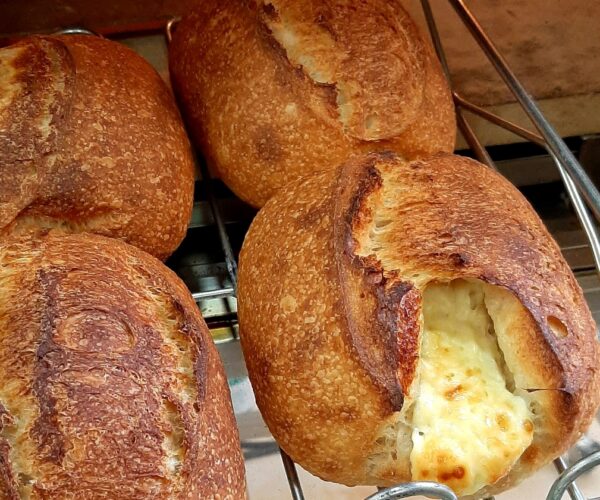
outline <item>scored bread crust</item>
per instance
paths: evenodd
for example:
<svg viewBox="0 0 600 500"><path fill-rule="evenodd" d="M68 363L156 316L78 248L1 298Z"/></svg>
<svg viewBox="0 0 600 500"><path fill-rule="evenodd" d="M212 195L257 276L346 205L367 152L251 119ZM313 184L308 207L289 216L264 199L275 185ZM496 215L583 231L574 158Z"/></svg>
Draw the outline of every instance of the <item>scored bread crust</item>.
<svg viewBox="0 0 600 500"><path fill-rule="evenodd" d="M54 231L38 238L20 237L0 244L0 497L9 499L28 498L191 498L245 498L244 466L225 373L210 334L193 299L179 278L155 258L118 240L87 234L66 235Z"/></svg>
<svg viewBox="0 0 600 500"><path fill-rule="evenodd" d="M340 170L323 172L292 184L271 199L252 223L240 256L239 307L242 346L258 404L265 421L283 449L298 463L321 478L351 485L364 484L389 485L410 479L410 430L397 422L416 374L420 342L422 290L430 283L472 278L496 287L489 304L494 309L496 297L509 296L511 310L499 314L506 323L497 337L520 392L532 408L535 428L533 442L506 476L473 497L507 489L566 449L588 426L599 404L599 349L595 326L579 287L559 249L527 201L508 181L475 161L446 154L410 163L389 152L351 158ZM399 448L381 458L390 425L399 439ZM564 337L553 332L553 320L567 329ZM374 232L379 234L376 249L369 240ZM385 259L398 264L391 269Z"/></svg>
<svg viewBox="0 0 600 500"><path fill-rule="evenodd" d="M12 46L0 50L0 82L5 90L0 107L0 236L37 230L41 227L59 227L72 232L88 231L122 239L162 259L168 257L183 239L191 213L193 197L194 169L191 148L172 95L155 70L137 54L121 44L92 36L29 37Z"/></svg>
<svg viewBox="0 0 600 500"><path fill-rule="evenodd" d="M171 77L192 135L218 173L239 197L255 206L262 206L275 191L287 182L318 170L336 167L353 152L392 149L412 157L453 150L456 131L453 106L447 83L430 46L422 40L416 27L398 1L371 0L358 3L318 0L236 1L224 2L209 0L197 5L177 26L169 51Z"/></svg>

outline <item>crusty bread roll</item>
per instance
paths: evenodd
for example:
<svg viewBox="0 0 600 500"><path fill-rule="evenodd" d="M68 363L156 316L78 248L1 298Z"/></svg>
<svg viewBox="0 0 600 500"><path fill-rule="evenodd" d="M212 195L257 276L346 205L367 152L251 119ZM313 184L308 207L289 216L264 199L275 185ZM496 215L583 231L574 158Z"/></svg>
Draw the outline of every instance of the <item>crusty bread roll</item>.
<svg viewBox="0 0 600 500"><path fill-rule="evenodd" d="M122 239L160 258L167 258L184 238L192 208L194 167L190 146L170 91L151 66L139 56L121 44L96 37L71 35L58 37L31 37L0 51L0 85L3 90L0 102L0 237L50 227L59 227L72 232L88 231Z"/></svg>
<svg viewBox="0 0 600 500"><path fill-rule="evenodd" d="M176 275L151 256L120 241L89 234L66 235L55 231L35 239L22 236L0 244L0 499L82 498L157 499L245 498L244 467L226 379L217 351L198 309L188 291Z"/></svg>
<svg viewBox="0 0 600 500"><path fill-rule="evenodd" d="M408 480L432 480L447 484L463 497L479 497L506 489L558 455L579 437L598 408L600 355L595 326L580 289L560 251L527 201L503 177L472 160L444 154L420 161L407 162L390 152L353 158L338 171L323 172L284 188L266 204L251 226L240 257L239 306L242 346L259 408L281 447L299 464L324 479L352 485L363 484L385 486Z"/></svg>
<svg viewBox="0 0 600 500"><path fill-rule="evenodd" d="M454 150L455 124L451 96L435 56L398 0L369 0L361 2L342 2L331 0L267 0L254 2L206 0L202 2L177 26L169 52L171 76L193 137L224 181L244 200L261 207L275 191L289 181L323 168L333 168L345 160L351 152L391 149L413 156Z"/></svg>

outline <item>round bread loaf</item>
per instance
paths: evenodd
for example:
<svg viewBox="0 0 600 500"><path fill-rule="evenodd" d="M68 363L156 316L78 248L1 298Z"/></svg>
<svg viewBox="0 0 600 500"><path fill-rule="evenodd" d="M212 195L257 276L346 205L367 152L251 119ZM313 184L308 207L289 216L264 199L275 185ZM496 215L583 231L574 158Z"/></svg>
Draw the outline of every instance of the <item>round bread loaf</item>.
<svg viewBox="0 0 600 500"><path fill-rule="evenodd" d="M220 176L239 197L255 206L262 206L277 189L291 180L323 168L332 168L345 161L351 152L393 149L411 157L443 151L452 152L455 139L455 120L451 96L437 60L398 0L369 0L361 2L342 2L335 0L301 0L227 1L210 0L202 2L177 26L169 52L171 76L192 135Z"/></svg>
<svg viewBox="0 0 600 500"><path fill-rule="evenodd" d="M589 424L599 404L600 351L595 325L580 289L560 251L529 204L511 184L495 172L470 159L444 154L410 163L389 152L351 158L340 170L323 172L285 187L266 204L251 226L240 256L239 307L242 347L259 408L278 443L297 463L324 479L352 485L364 484L386 486L409 480L428 480L446 483L461 496L479 498L509 488L568 448Z"/></svg>
<svg viewBox="0 0 600 500"><path fill-rule="evenodd" d="M0 82L3 92L0 102L0 237L45 228L60 228L72 232L86 231L123 239L162 259L171 254L184 237L192 209L194 168L190 145L170 91L152 67L138 55L121 44L97 37L68 35L57 37L31 37L0 51Z"/></svg>
<svg viewBox="0 0 600 500"><path fill-rule="evenodd" d="M219 356L197 307L183 283L155 258L118 240L87 234L67 235L54 231L35 239L22 237L4 241L0 246L0 499L82 498L155 499L245 498L244 466L225 375Z"/></svg>

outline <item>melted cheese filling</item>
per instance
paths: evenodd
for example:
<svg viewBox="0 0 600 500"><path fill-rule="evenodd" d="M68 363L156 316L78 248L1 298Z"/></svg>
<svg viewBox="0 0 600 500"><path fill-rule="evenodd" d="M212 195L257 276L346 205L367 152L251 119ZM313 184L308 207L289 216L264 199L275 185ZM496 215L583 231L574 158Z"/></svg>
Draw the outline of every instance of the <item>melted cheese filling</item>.
<svg viewBox="0 0 600 500"><path fill-rule="evenodd" d="M523 399L513 394L507 387L502 356L497 344L491 319L485 306L485 298L481 283L458 281L448 284L429 285L424 292L423 305L423 328L419 375L419 392L414 403L411 463L412 480L438 481L447 485L460 495L473 494L484 486L492 484L505 475L533 440L533 428L528 407Z"/></svg>

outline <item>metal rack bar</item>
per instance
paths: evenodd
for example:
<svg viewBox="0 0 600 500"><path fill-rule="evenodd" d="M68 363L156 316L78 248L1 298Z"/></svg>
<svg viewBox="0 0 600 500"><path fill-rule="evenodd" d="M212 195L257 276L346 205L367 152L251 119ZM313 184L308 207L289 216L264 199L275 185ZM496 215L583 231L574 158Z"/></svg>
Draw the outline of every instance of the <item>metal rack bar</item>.
<svg viewBox="0 0 600 500"><path fill-rule="evenodd" d="M573 204L577 216L589 241L593 256L596 271L600 276L600 239L597 228L579 192L572 179L561 165L557 158L553 155L553 159L558 169L569 196Z"/></svg>
<svg viewBox="0 0 600 500"><path fill-rule="evenodd" d="M180 18L176 17L178 18L173 18L168 21L165 27L165 33L167 44L170 44L172 40L172 36L174 28L175 28L176 24L180 22Z"/></svg>
<svg viewBox="0 0 600 500"><path fill-rule="evenodd" d="M540 109L509 67L506 61L482 28L475 17L462 0L449 0L451 4L505 82L519 102L544 139L549 149L573 179L574 183L581 191L597 219L600 220L600 193L557 132L541 113Z"/></svg>
<svg viewBox="0 0 600 500"><path fill-rule="evenodd" d="M588 457L581 460L571 467L563 471L562 473L552 486L547 497L547 500L561 500L565 491L573 485L575 480L584 473L599 465L600 465L600 451L594 453ZM586 499L583 496L581 498Z"/></svg>
<svg viewBox="0 0 600 500"><path fill-rule="evenodd" d="M425 495L430 498L445 500L457 500L457 497L450 488L441 484L433 482L413 482L411 483L401 484L393 487L381 490L365 499L366 500L391 500L407 498L417 495Z"/></svg>
<svg viewBox="0 0 600 500"><path fill-rule="evenodd" d="M586 499L574 482L570 482L567 487L567 490L572 500L586 500ZM568 469L568 465L565 459L559 457L554 461L554 465L559 474L564 472Z"/></svg>
<svg viewBox="0 0 600 500"><path fill-rule="evenodd" d="M290 488L292 497L293 500L304 500L304 495L302 489L301 484L298 477L297 470L295 464L291 458L280 448L279 449L280 453Z"/></svg>
<svg viewBox="0 0 600 500"><path fill-rule="evenodd" d="M453 94L454 101L456 106L463 108L485 119L489 122L501 127L521 137L542 147L546 147L542 137L493 113L468 101L455 91Z"/></svg>
<svg viewBox="0 0 600 500"><path fill-rule="evenodd" d="M228 297L235 296L235 291L233 287L229 287L222 288L208 291L200 292L196 292L192 293L192 297L193 297L195 301L212 298L224 298Z"/></svg>
<svg viewBox="0 0 600 500"><path fill-rule="evenodd" d="M477 160L491 168L497 171L497 168L491 157L474 132L471 126L465 118L461 110L458 106L456 109L457 125L467 143L473 152Z"/></svg>
<svg viewBox="0 0 600 500"><path fill-rule="evenodd" d="M82 27L76 26L72 26L74 27L69 27L58 31L53 34L68 35L91 35L99 37L103 37L99 33Z"/></svg>
<svg viewBox="0 0 600 500"><path fill-rule="evenodd" d="M218 201L215 196L211 186L213 181L208 168L205 162L202 160L199 161L202 178L205 184L208 202L216 225L224 254L227 271L233 287L233 295L237 294L237 264L227 231L225 223L220 210Z"/></svg>
<svg viewBox="0 0 600 500"><path fill-rule="evenodd" d="M473 129L466 119L461 106L455 106L457 125L460 131L477 159L477 160L491 168L496 169L496 167L488 152L478 139ZM451 77L449 67L444 49L431 6L428 0L421 0L421 4L437 57L440 62L448 84L451 85Z"/></svg>

